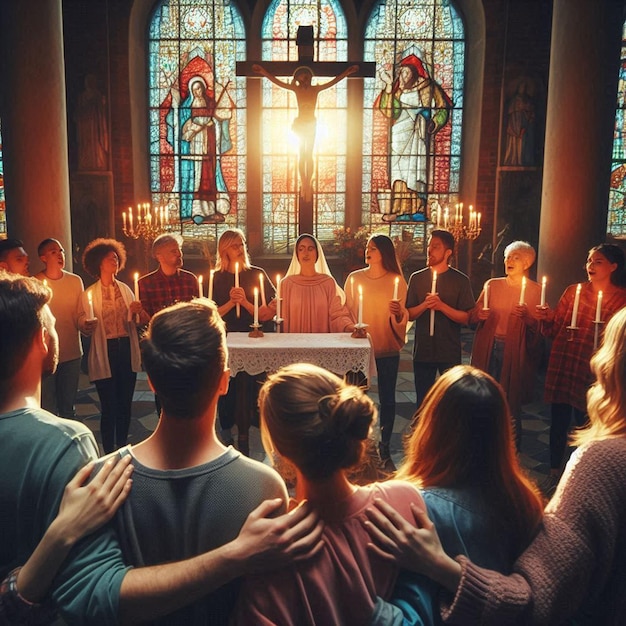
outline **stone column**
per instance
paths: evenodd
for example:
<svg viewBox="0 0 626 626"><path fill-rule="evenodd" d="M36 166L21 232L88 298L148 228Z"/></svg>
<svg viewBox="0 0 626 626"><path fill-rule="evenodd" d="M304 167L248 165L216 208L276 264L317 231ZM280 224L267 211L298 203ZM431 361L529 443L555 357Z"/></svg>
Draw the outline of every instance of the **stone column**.
<svg viewBox="0 0 626 626"><path fill-rule="evenodd" d="M544 166L540 226L538 276L547 275L549 279L549 301L553 307L566 286L587 279L583 268L588 249L606 239L609 178L623 14L623 3L613 0L554 0L551 52L549 77Z"/></svg>
<svg viewBox="0 0 626 626"><path fill-rule="evenodd" d="M5 61L0 86L2 93L2 126L8 235L22 239L31 258L31 269L33 273L41 267L36 250L38 243L47 236L59 239L68 251L67 260L70 270L72 255L67 135L65 78L61 0L21 0L14 2L0 2L0 54Z"/></svg>

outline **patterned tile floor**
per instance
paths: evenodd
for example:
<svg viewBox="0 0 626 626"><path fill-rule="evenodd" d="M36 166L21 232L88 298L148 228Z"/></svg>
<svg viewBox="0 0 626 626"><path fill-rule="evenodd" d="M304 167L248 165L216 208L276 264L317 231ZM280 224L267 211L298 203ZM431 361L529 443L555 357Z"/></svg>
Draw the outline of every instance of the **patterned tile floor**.
<svg viewBox="0 0 626 626"><path fill-rule="evenodd" d="M540 480L547 475L549 466L548 454L549 428L548 407L540 401L524 406L521 461L535 479ZM415 409L416 400L413 379L411 353L413 341L411 336L402 352L399 375L396 390L397 412L391 444L392 457L397 467L401 464L403 458L402 439L408 428ZM136 443L147 437L154 429L158 421L156 413L153 394L149 388L145 374L139 374L135 390L129 439L129 443ZM77 404L77 417L93 430L99 442L99 403L95 387L90 383L85 375L81 374ZM253 427L250 433L250 453L252 457L261 460L264 456L258 429ZM468 330L463 332L464 362L468 362L473 333ZM369 392L373 400L378 401L377 382L374 378ZM537 398L541 398L541 375L537 381Z"/></svg>

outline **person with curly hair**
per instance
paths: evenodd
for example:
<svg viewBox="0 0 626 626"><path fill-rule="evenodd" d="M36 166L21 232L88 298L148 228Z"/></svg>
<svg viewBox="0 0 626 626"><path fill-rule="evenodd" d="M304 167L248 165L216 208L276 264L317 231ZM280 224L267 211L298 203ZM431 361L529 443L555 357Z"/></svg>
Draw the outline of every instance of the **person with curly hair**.
<svg viewBox="0 0 626 626"><path fill-rule="evenodd" d="M98 280L84 292L82 298L83 307L89 318L98 320L91 332L92 338L88 358L89 379L95 383L101 405L101 417L100 430L104 452L109 453L126 444L131 418L131 408L137 372L141 371L141 359L137 332L134 320L141 310L141 302L135 301L133 291L125 284L116 279L117 273L124 268L126 261L126 251L123 244L113 239L98 238L87 245L82 258L84 269Z"/></svg>

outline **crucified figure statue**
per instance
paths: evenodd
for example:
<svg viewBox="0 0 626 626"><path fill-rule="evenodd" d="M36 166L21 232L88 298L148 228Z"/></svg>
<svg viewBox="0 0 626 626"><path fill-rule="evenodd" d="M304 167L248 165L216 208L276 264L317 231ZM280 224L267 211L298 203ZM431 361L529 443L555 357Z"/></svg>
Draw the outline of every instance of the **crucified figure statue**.
<svg viewBox="0 0 626 626"><path fill-rule="evenodd" d="M316 110L318 93L333 86L345 78L359 71L359 65L351 65L335 77L327 82L322 84L312 85L313 72L308 66L301 66L295 69L291 82L286 82L279 79L260 64L254 63L251 69L256 73L265 77L278 86L291 91L295 94L298 107L298 115L294 120L292 128L299 139L299 153L298 166L301 184L301 195L305 201L310 201L312 197L312 187L311 183L314 170L313 151L316 129L316 122L315 111Z"/></svg>

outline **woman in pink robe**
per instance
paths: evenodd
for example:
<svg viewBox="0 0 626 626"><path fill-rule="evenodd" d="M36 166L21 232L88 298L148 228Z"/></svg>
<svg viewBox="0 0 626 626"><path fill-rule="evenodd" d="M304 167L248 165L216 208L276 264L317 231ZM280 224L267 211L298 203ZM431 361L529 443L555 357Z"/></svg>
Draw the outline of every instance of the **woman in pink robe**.
<svg viewBox="0 0 626 626"><path fill-rule="evenodd" d="M319 242L311 235L303 234L297 239L291 263L280 287L282 302L281 314L284 320L284 331L292 333L306 333L351 332L354 328L354 320L346 304L345 294L332 277Z"/></svg>

